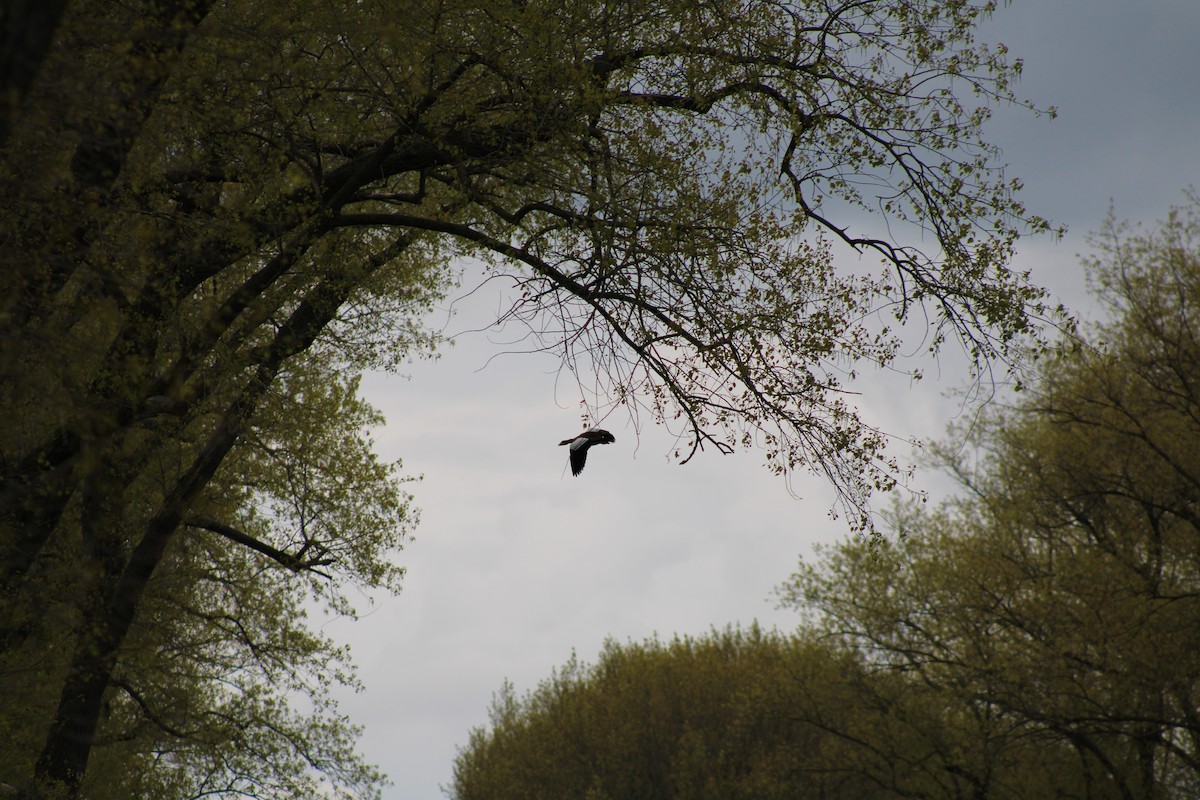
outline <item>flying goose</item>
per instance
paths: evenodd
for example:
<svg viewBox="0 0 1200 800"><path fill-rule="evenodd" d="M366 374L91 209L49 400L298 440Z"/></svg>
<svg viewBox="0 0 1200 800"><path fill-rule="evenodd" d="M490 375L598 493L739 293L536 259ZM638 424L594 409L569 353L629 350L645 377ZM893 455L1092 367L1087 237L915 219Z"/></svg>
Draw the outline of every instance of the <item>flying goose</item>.
<svg viewBox="0 0 1200 800"><path fill-rule="evenodd" d="M615 442L615 438L610 432L597 428L592 428L575 437L561 441L558 446L569 445L569 453L572 476L578 476L584 468L588 449L594 444L610 444Z"/></svg>

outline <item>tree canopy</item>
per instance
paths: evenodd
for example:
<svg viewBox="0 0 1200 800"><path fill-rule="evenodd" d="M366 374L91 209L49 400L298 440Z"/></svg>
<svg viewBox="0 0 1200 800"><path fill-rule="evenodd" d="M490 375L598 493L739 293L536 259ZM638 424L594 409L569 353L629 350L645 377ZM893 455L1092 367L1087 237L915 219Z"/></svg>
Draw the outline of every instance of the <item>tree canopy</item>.
<svg viewBox="0 0 1200 800"><path fill-rule="evenodd" d="M1095 239L1096 255L1086 260L1097 296L1110 317L1088 329L1086 337L1044 367L1029 396L1011 408L993 408L967 439L939 453L966 491L938 511L905 510L898 518L903 536L873 548L850 543L799 573L785 595L791 604L816 610L821 626L854 644L882 666L907 673L992 717L1012 737L1037 739L1069 747L1091 797L1135 798L1191 797L1200 789L1200 657L1200 560L1200 460L1200 199L1193 196L1155 231L1137 231L1111 221Z"/></svg>
<svg viewBox="0 0 1200 800"><path fill-rule="evenodd" d="M756 799L761 800L856 800L868 798L1033 798L1082 795L1083 781L1070 768L1069 749L1051 742L1004 736L1003 726L911 675L875 669L862 654L824 635L767 633L755 629L713 632L705 637L621 644L607 643L594 666L573 659L522 697L507 684L494 699L488 727L474 730L457 758L450 796L456 800L548 800L640 797L652 800Z"/></svg>
<svg viewBox="0 0 1200 800"><path fill-rule="evenodd" d="M347 584L394 590L400 573L391 558L414 520L398 476L371 456L366 429L376 418L354 395L356 370L392 366L432 345L420 315L449 286L452 260L470 255L515 285L509 319L525 322L587 387L594 416L622 407L674 427L683 461L703 447L762 446L775 470L812 469L830 476L854 522L866 526L866 495L897 480L881 433L860 421L842 383L858 364L894 366L903 322L928 316L935 348L948 336L962 340L979 364L1014 357L1042 314L1041 293L1007 265L1015 237L1047 226L1024 210L982 130L991 103L1009 101L1020 63L975 41L973 28L995 3L640 0L601 3L444 0L330 2L92 1L17 5L5 18L0 137L0 303L0 574L4 678L42 687L3 714L21 791L101 794L102 749L171 777L145 793L301 795L311 774L324 775L339 793L370 795L379 777L348 755L353 732L319 700L314 716L294 721L282 698L294 691L320 698L326 677L349 681L336 646L305 631L299 615L305 590L349 611L339 593ZM879 270L834 267L831 242L878 256Z"/></svg>

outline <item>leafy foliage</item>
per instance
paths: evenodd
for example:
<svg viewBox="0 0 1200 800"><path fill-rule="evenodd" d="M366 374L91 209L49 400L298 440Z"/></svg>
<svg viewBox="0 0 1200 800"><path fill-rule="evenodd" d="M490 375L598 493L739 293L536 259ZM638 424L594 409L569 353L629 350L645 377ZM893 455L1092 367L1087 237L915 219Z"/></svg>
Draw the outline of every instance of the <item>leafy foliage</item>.
<svg viewBox="0 0 1200 800"><path fill-rule="evenodd" d="M573 660L522 700L506 685L493 704L490 730L476 730L457 760L452 796L460 800L476 798L743 797L796 797L786 777L802 771L817 742L815 733L792 720L789 708L775 701L789 670L808 667L805 650L754 630L747 633L729 631L706 639L621 645L609 641L596 665L589 667Z"/></svg>
<svg viewBox="0 0 1200 800"><path fill-rule="evenodd" d="M338 792L371 796L379 777L351 754L352 730L323 702L324 676L349 682L341 651L304 628L299 608L312 593L345 614L344 586L395 590L400 576L391 555L414 520L397 476L371 455L365 429L377 419L354 395L357 369L393 366L434 344L418 320L450 282L450 261L473 255L518 287L508 319L526 323L596 395L585 398L594 417L622 406L678 428L683 461L700 449L762 444L775 470L814 469L832 478L855 525L868 526L867 495L897 481L880 433L859 421L841 382L859 363L894 366L899 333L872 319L929 314L936 335L962 338L980 364L1013 357L1044 311L1040 292L1006 266L1015 236L1047 225L1022 209L981 132L990 102L1007 101L1020 64L973 41L972 27L994 4L892 0L849 3L639 0L600 4L480 0L326 3L89 0L19 7L4 23L14 71L0 79L0 242L0 607L0 669L24 699L4 712L4 747L24 792L230 793L295 797L323 774ZM879 256L879 273L832 268L832 241ZM282 702L296 692L314 699L314 715L294 717ZM102 763L146 765L119 782ZM881 222L857 228L867 210ZM221 742L254 742L235 753Z"/></svg>
<svg viewBox="0 0 1200 800"><path fill-rule="evenodd" d="M1155 232L1130 234L1128 227L1109 222L1089 263L1095 289L1114 317L1092 327L1090 338L1046 366L1032 396L1011 410L994 410L962 448L944 447L941 454L970 493L935 512L908 510L899 519L904 536L891 545L840 547L820 565L804 567L789 588L788 602L816 609L822 626L853 643L881 667L898 670L994 716L1015 735L1055 742L1074 750L1091 797L1189 797L1200 787L1200 734L1196 714L1200 674L1197 605L1200 482L1200 396L1196 391L1200 360L1200 206L1194 196Z"/></svg>
<svg viewBox="0 0 1200 800"><path fill-rule="evenodd" d="M475 730L457 760L451 796L457 800L524 798L776 798L805 799L929 797L1043 797L1080 787L1067 775L1056 783L1054 770L1063 766L1060 748L1004 736L998 725L902 673L876 672L856 654L825 637L767 634L753 628L748 631L724 631L696 639L606 645L596 664L588 666L573 659L536 689L519 699L507 684L494 700L489 728Z"/></svg>
<svg viewBox="0 0 1200 800"><path fill-rule="evenodd" d="M379 417L354 394L356 381L330 372L328 361L297 361L264 404L163 555L143 595L112 672L83 790L90 797L194 797L212 794L302 798L320 790L339 797L375 797L384 777L354 752L358 730L339 713L330 693L335 686L358 686L347 649L308 627L308 612L322 602L334 613L354 614L345 588L397 590L402 573L393 559L416 519L394 465L379 463L363 431ZM13 695L2 717L10 767L37 756L40 731L28 722L52 716L55 696L87 609L78 594L89 586L79 528L65 524L21 590L30 607L6 609L7 646L0 664ZM169 467L155 460L128 491L141 502L152 502ZM190 437L183 433L174 448L185 451Z"/></svg>

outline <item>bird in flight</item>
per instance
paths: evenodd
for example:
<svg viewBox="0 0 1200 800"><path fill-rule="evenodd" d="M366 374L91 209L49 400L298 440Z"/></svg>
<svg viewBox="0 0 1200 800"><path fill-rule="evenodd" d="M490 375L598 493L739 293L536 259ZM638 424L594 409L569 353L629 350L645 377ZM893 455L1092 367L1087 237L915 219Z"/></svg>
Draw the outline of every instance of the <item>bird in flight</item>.
<svg viewBox="0 0 1200 800"><path fill-rule="evenodd" d="M594 444L610 444L615 442L615 438L610 432L597 428L592 428L573 438L560 441L559 446L569 445L569 454L572 476L578 476L584 468L588 449Z"/></svg>

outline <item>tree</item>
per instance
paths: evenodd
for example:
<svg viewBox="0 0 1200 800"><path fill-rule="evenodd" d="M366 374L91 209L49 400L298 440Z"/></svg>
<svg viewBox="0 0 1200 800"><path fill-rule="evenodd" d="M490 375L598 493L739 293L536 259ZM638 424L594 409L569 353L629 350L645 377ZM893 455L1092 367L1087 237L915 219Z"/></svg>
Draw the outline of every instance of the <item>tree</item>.
<svg viewBox="0 0 1200 800"><path fill-rule="evenodd" d="M1024 735L1056 741L1073 749L1089 797L1154 798L1194 796L1200 784L1199 643L1200 461L1200 203L1194 195L1155 232L1130 234L1128 227L1109 222L1088 265L1098 297L1112 318L1092 327L1087 338L1044 367L1032 393L1010 410L994 409L963 447L942 447L941 455L968 492L936 512L911 511L901 517L903 539L872 550L857 544L841 547L821 565L805 567L789 587L788 602L818 609L826 628L855 643L883 667L907 671L978 708L988 709Z"/></svg>
<svg viewBox="0 0 1200 800"><path fill-rule="evenodd" d="M683 461L702 448L762 444L776 470L808 468L828 474L861 525L868 493L897 480L880 433L863 424L845 399L840 375L857 363L894 364L899 333L865 321L877 310L902 322L924 312L936 325L935 346L957 334L981 364L1010 357L1041 314L1040 293L1006 266L1017 233L1047 227L1017 202L981 131L990 101L1007 101L1020 64L973 41L973 24L995 4L878 0L841 5L629 0L614 4L432 0L311 5L155 0L122 4L95 0L5 16L4 41L20 41L20 74L6 75L0 162L2 255L0 557L6 659L57 642L43 701L18 749L25 790L56 786L76 797L119 696L128 716L168 734L182 731L147 692L171 661L149 656L157 634L205 641L196 627L217 623L183 600L215 583L241 586L262 606L242 609L254 619L296 600L284 575L393 586L385 552L397 539L370 527L403 505L369 459L322 463L323 425L336 423L313 412L342 389L292 391L309 377L392 364L429 343L414 321L448 281L445 265L464 254L482 259L519 290L508 317L528 323L586 385L590 369L601 386L594 412L621 405L681 427ZM826 238L880 256L879 275L833 270ZM193 696L162 701L204 704L214 675L199 668L186 683ZM338 470L358 470L371 487L358 502ZM888 236L860 223L853 210L876 210ZM50 599L62 612L51 620L36 612ZM146 685L120 685L135 664ZM291 431L287 411L314 426Z"/></svg>
<svg viewBox="0 0 1200 800"><path fill-rule="evenodd" d="M518 798L732 798L817 797L830 788L849 783L852 796L867 786L863 781L823 772L818 732L792 721L789 707L777 700L787 691L789 670L831 670L819 662L824 655L757 631L727 631L704 638L620 645L609 641L594 667L572 660L531 693L519 699L507 684L493 702L490 729L476 729L457 759L451 796L459 800Z"/></svg>
<svg viewBox="0 0 1200 800"><path fill-rule="evenodd" d="M329 797L376 796L383 777L354 752L357 730L338 712L329 690L336 685L357 686L346 649L307 627L306 618L316 603L338 614L354 614L344 592L398 588L402 572L391 559L416 519L392 465L378 463L362 430L380 418L355 396L357 381L340 376L321 360L295 361L261 406L241 445L225 462L171 544L145 590L105 692L82 791L91 798L189 798L219 792L268 798L313 796L323 783ZM0 744L7 776L32 773L46 732L29 721L52 718L81 612L77 593L88 586L79 532L67 530L51 547L20 595L29 608L5 607L6 646L0 661L7 697L0 719ZM154 499L163 466L156 465L129 491L141 499Z"/></svg>
<svg viewBox="0 0 1200 800"><path fill-rule="evenodd" d="M494 700L489 727L475 730L457 758L451 795L455 800L540 798L785 798L789 800L853 798L1041 798L1079 788L1063 765L1063 749L1032 741L1006 740L986 721L908 674L871 670L860 654L809 632L786 636L753 630L716 632L709 636L619 645L609 641L593 666L573 660L521 698L506 684Z"/></svg>

